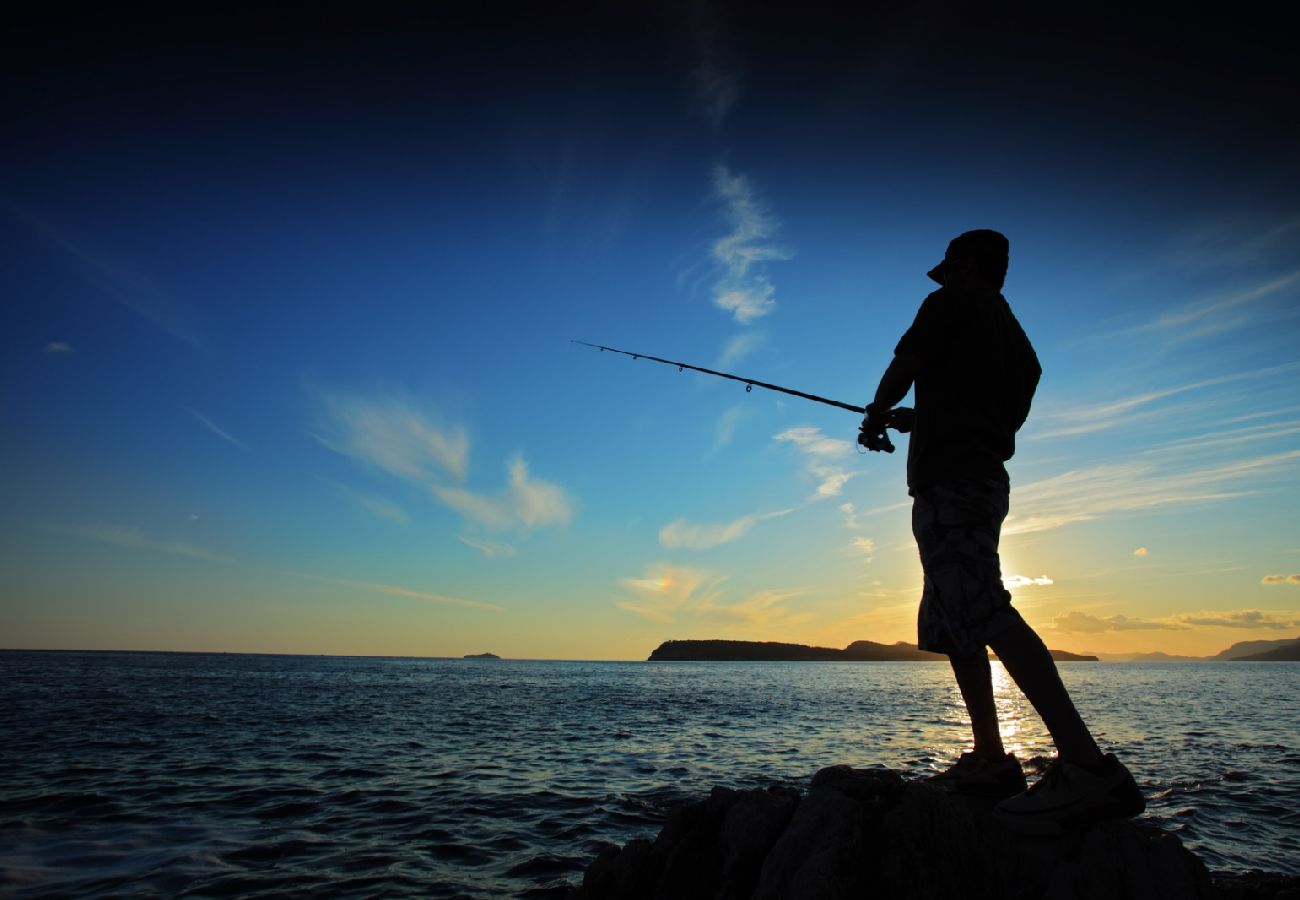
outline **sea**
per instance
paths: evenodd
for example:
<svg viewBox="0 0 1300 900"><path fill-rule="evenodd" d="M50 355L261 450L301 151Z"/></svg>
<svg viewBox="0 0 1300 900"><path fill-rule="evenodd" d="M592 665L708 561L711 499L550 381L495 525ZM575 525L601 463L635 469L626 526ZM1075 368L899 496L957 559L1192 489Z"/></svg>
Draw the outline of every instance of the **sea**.
<svg viewBox="0 0 1300 900"><path fill-rule="evenodd" d="M969 742L965 714L947 664L916 662L627 663L112 652L0 651L0 895L7 897L342 895L462 898L562 898L603 846L654 835L673 804L705 795L711 787L806 786L814 772L829 765L886 766L918 778L950 763ZM1126 761L1149 801L1144 819L1176 834L1214 870L1300 873L1300 663L1066 663L1060 672L1100 743ZM1006 746L1025 760L1049 757L1052 745L1036 716L995 663L996 690Z"/></svg>

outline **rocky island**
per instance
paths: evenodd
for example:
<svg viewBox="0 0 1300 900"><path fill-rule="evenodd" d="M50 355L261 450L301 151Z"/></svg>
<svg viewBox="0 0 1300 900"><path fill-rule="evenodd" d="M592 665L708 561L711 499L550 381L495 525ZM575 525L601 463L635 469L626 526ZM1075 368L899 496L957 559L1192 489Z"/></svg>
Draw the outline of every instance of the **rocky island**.
<svg viewBox="0 0 1300 900"><path fill-rule="evenodd" d="M931 898L1086 898L1274 900L1298 896L1300 877L1260 873L1211 876L1202 862L1175 835L1148 824L1126 820L1106 822L1056 838L1024 838L1005 829L990 817L991 803L952 796L924 782L906 781L895 770L836 766L818 771L805 795L790 787L743 790L718 787L706 798L673 809L655 840L635 839L622 848L610 846L590 864L572 900L806 900L846 900L871 897L924 900Z"/></svg>
<svg viewBox="0 0 1300 900"><path fill-rule="evenodd" d="M921 650L915 645L900 641L893 644L883 644L865 640L855 641L843 649L820 647L789 643L727 640L670 640L664 642L649 655L650 661L947 661L946 655ZM1052 657L1058 661L1097 661L1098 657L1081 655L1058 650L1050 650Z"/></svg>
<svg viewBox="0 0 1300 900"><path fill-rule="evenodd" d="M502 658L490 652L485 652L478 654L467 654L462 658L467 659L490 660L498 660Z"/></svg>

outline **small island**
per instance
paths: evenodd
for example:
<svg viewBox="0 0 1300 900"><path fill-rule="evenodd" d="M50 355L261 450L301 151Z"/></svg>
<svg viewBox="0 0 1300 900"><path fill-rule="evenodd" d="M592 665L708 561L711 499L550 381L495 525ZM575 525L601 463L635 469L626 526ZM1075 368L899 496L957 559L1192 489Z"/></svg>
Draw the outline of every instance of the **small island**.
<svg viewBox="0 0 1300 900"><path fill-rule="evenodd" d="M486 652L478 654L467 654L463 657L464 659L485 660L499 660L502 658L490 652Z"/></svg>
<svg viewBox="0 0 1300 900"><path fill-rule="evenodd" d="M670 640L663 643L650 654L648 661L947 661L947 655L920 650L916 645L900 641L893 644L885 644L864 640L856 641L841 649L776 642L716 640ZM1055 661L1097 661L1098 657L1057 650L1049 650Z"/></svg>

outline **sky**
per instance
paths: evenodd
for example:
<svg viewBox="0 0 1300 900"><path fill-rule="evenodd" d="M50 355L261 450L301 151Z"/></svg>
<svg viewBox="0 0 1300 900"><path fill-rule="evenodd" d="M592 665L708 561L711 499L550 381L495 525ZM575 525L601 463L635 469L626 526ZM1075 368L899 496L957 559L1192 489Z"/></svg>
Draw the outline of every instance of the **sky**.
<svg viewBox="0 0 1300 900"><path fill-rule="evenodd" d="M1118 14L954 3L895 5L700 3L314 7L312 15L188 8L61 17L37 9L18 14L3 38L0 252L0 646L11 647L593 659L643 659L664 639L727 638L843 646L854 640L913 641L921 581L901 453L859 455L853 413L572 344L580 339L711 367L860 405L868 401L950 238L970 228L998 228L1012 243L1005 294L1035 346L1045 372L1015 455L1001 561L1017 607L1052 647L1079 652L1213 654L1235 642L1300 636L1300 77L1287 26L1261 8Z"/></svg>

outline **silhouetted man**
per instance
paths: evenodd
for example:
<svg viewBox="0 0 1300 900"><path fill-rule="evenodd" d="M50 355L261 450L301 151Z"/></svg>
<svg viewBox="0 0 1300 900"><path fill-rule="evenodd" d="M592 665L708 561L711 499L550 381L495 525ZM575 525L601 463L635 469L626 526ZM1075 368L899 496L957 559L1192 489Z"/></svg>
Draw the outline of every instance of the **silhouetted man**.
<svg viewBox="0 0 1300 900"><path fill-rule="evenodd" d="M912 325L901 339L865 416L859 441L871 449L882 449L884 429L893 408L915 384L915 408L907 462L908 489L914 500L912 522L925 577L918 622L920 648L948 655L972 724L975 747L932 781L952 791L1004 798L995 811L997 818L1020 832L1050 833L1103 818L1136 815L1145 805L1129 771L1110 754L1103 756L1068 695L1046 646L1016 611L1001 580L998 547L1001 525L1008 512L1009 480L1004 464L1013 455L1015 434L1026 419L1041 372L1035 352L1000 291L1008 265L1009 245L1002 233L976 229L953 239L942 262L927 274L942 287L925 299ZM1020 762L1002 747L986 647L992 647L1014 680L1042 717L1056 745L1059 757L1028 791Z"/></svg>

